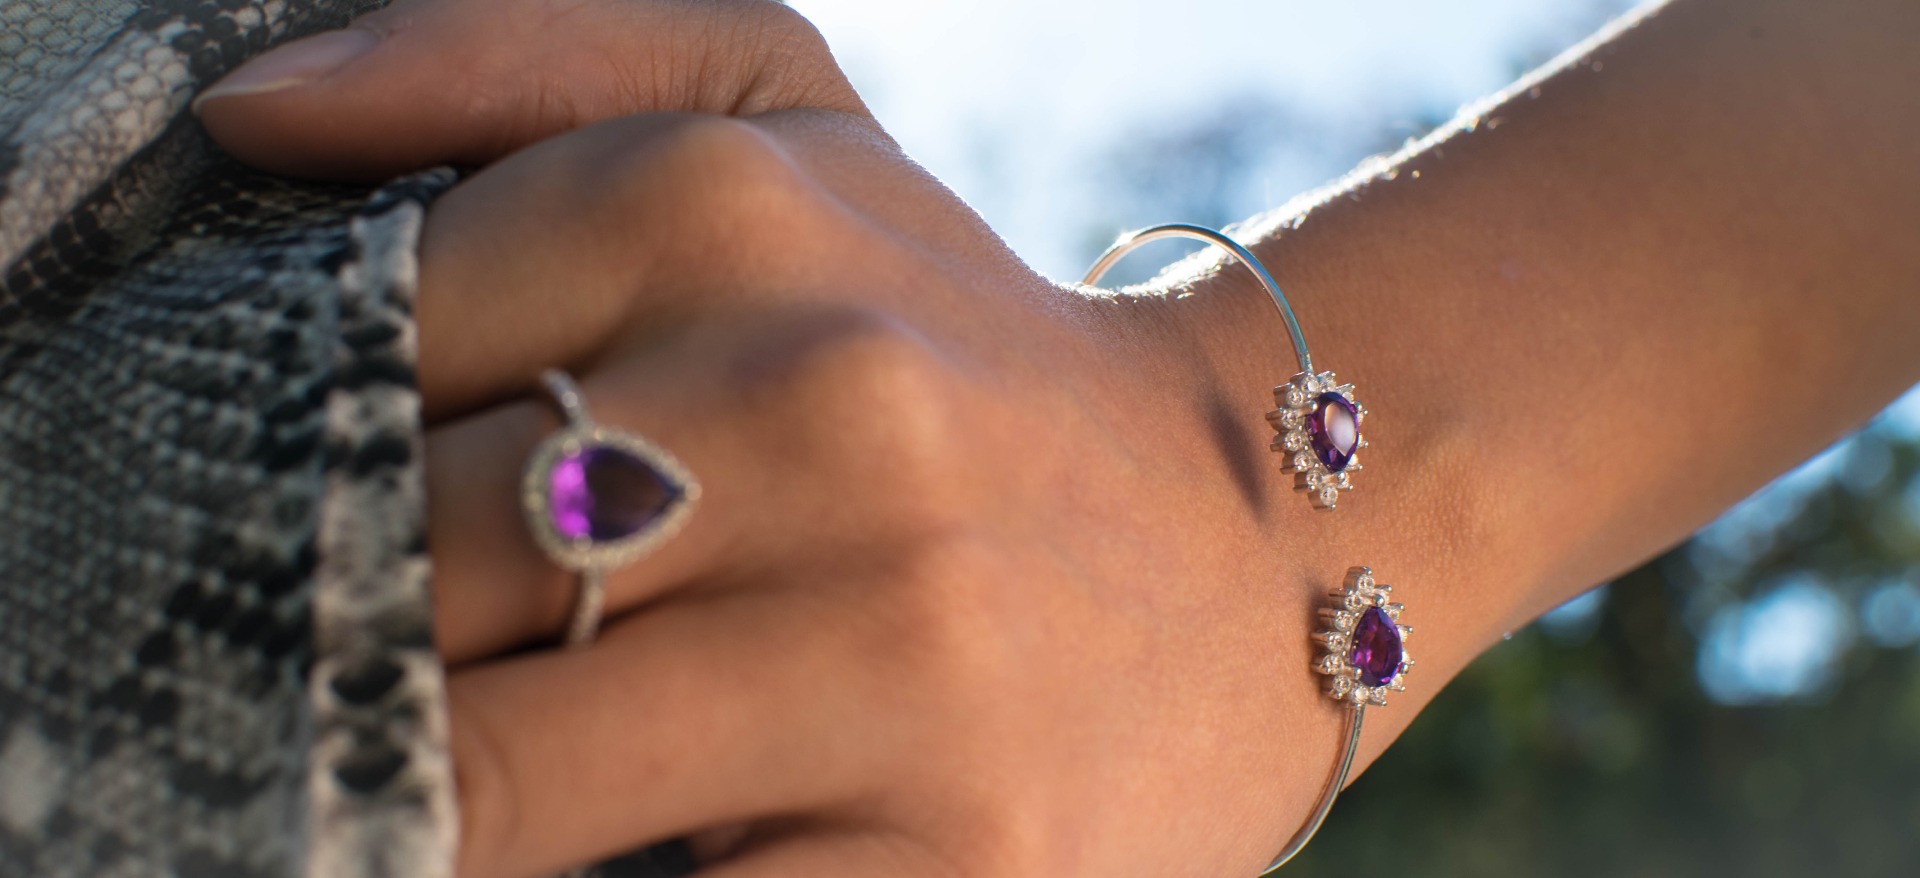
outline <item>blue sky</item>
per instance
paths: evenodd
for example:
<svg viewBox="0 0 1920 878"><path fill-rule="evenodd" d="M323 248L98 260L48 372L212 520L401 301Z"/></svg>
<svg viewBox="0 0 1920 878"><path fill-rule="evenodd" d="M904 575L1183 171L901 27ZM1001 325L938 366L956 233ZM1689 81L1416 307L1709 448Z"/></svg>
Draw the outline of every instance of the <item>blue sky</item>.
<svg viewBox="0 0 1920 878"><path fill-rule="evenodd" d="M1180 3L1130 0L791 0L823 31L857 88L905 149L965 198L1035 267L1054 278L1076 275L1086 257L1085 229L1100 158L1129 139L1228 105L1270 101L1320 117L1407 112L1442 115L1508 83L1517 57L1538 57L1572 44L1626 4L1617 0L1190 0ZM1252 213L1335 176L1359 155L1326 162L1278 163L1245 202Z"/></svg>

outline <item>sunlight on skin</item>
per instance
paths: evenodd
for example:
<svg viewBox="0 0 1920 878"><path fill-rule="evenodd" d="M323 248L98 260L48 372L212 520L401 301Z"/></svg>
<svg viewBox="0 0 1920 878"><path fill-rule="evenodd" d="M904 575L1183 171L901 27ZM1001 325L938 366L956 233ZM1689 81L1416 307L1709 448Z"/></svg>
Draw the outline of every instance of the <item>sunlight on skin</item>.
<svg viewBox="0 0 1920 878"><path fill-rule="evenodd" d="M1909 437L1920 437L1920 388L1916 388L1888 407L1883 416L1889 428Z"/></svg>

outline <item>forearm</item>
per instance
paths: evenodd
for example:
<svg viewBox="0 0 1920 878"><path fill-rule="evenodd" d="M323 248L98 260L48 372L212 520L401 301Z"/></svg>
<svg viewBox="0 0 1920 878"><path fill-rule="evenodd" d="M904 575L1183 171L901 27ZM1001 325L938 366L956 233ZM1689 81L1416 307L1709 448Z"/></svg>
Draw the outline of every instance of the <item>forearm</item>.
<svg viewBox="0 0 1920 878"><path fill-rule="evenodd" d="M1497 510L1496 557L1523 563L1538 592L1519 620L1672 542L1763 482L1855 426L1918 376L1914 329L1920 326L1920 176L1914 163L1920 113L1907 85L1920 79L1920 7L1896 0L1844 3L1679 2L1578 63L1486 113L1479 131L1450 138L1363 189L1363 200L1330 204L1296 234L1300 250L1321 246L1346 276L1300 277L1302 292L1325 306L1332 351L1348 343L1362 369L1384 368L1381 391L1416 412L1440 402L1463 410L1426 413L1462 428L1481 509ZM1278 238L1267 245L1277 262L1310 270L1317 261Z"/></svg>
<svg viewBox="0 0 1920 878"><path fill-rule="evenodd" d="M1898 0L1834 3L1681 0L1478 114L1477 122L1438 137L1316 207L1288 215L1254 247L1296 305L1320 367L1354 383L1372 413L1357 493L1331 515L1282 501L1258 512L1285 575L1324 579L1351 563L1367 563L1420 599L1415 624L1423 672L1410 680L1418 703L1501 633L1675 542L1736 500L1857 425L1920 376L1920 248L1912 243L1920 221L1920 107L1908 90L1920 76L1920 7ZM1146 302L1193 326L1199 369L1173 364L1166 372L1223 388L1238 412L1293 370L1287 340L1270 306L1239 270L1205 277L1192 297ZM1265 442L1264 424L1249 416L1236 442Z"/></svg>

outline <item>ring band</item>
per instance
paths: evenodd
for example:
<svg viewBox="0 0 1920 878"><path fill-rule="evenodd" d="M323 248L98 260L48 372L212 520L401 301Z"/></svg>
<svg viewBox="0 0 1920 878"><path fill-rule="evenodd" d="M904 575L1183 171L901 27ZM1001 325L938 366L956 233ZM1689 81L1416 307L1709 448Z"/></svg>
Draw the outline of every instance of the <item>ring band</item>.
<svg viewBox="0 0 1920 878"><path fill-rule="evenodd" d="M556 565L579 574L579 590L564 641L569 646L583 646L595 639L604 610L606 574L645 556L679 531L697 504L702 489L692 473L668 451L636 434L601 425L592 420L578 386L566 372L548 369L540 378L568 422L540 443L530 455L522 480L522 508L535 541Z"/></svg>
<svg viewBox="0 0 1920 878"><path fill-rule="evenodd" d="M1376 583L1369 567L1357 566L1348 570L1343 588L1330 593L1331 603L1318 612L1326 628L1312 635L1326 652L1314 665L1314 670L1330 678L1326 693L1345 708L1344 746L1308 820L1261 874L1261 878L1272 875L1307 846L1323 824L1349 775L1361 736L1365 713L1369 706L1385 706L1388 691L1405 691L1404 677L1414 664L1403 646L1412 629L1399 623L1405 605L1391 601L1392 586Z"/></svg>
<svg viewBox="0 0 1920 878"><path fill-rule="evenodd" d="M1333 510L1342 491L1352 490L1350 474L1361 469L1356 452L1368 444L1360 429L1367 410L1355 399L1352 384L1340 384L1332 372L1316 373L1303 333L1291 307L1276 281L1249 249L1222 233L1197 225L1176 223L1159 225L1124 235L1094 262L1081 283L1095 286L1120 259L1145 243L1172 238L1195 239L1215 246L1251 271L1272 300L1287 329L1301 371L1273 390L1276 407L1265 415L1276 432L1269 449L1284 455L1282 470L1295 476L1295 491L1306 493L1315 509Z"/></svg>

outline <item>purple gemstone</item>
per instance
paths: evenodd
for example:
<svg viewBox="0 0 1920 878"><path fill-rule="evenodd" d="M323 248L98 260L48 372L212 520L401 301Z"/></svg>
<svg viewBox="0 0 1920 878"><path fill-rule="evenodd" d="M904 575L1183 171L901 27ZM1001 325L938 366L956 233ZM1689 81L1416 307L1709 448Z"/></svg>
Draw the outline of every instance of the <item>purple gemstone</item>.
<svg viewBox="0 0 1920 878"><path fill-rule="evenodd" d="M1351 641L1350 662L1359 670L1360 680L1365 686L1376 687L1390 684L1402 669L1403 651L1400 634L1396 625L1380 607L1371 607L1365 611L1354 630Z"/></svg>
<svg viewBox="0 0 1920 878"><path fill-rule="evenodd" d="M1359 442L1358 417L1355 407L1341 393L1327 392L1317 396L1313 410L1308 419L1310 440L1317 457L1333 472L1343 471L1349 464Z"/></svg>
<svg viewBox="0 0 1920 878"><path fill-rule="evenodd" d="M655 520L680 495L680 490L647 462L627 451L597 444L560 458L549 476L549 509L553 526L562 537L571 540L614 540L633 535Z"/></svg>

